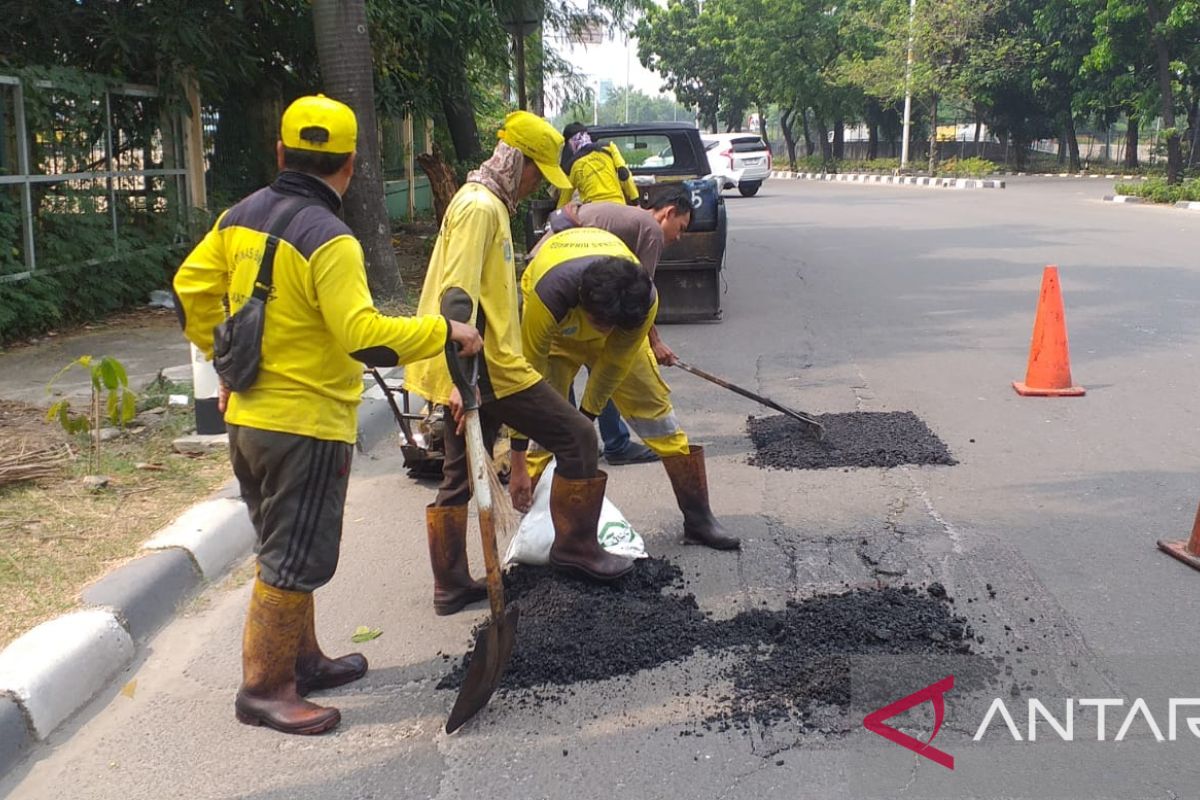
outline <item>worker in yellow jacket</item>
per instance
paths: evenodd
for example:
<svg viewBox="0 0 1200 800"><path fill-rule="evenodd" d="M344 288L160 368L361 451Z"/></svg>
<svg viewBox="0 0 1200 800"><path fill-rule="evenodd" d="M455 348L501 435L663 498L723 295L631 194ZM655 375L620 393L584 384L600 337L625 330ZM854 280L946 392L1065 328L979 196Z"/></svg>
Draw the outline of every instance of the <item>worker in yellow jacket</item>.
<svg viewBox="0 0 1200 800"><path fill-rule="evenodd" d="M576 193L580 203L608 202L623 204L637 202L640 193L617 145L612 142L593 142L587 129L582 123L574 122L564 128L563 135L566 142L562 160L564 170L568 175L572 187L559 193L558 208L564 207Z"/></svg>
<svg viewBox="0 0 1200 800"><path fill-rule="evenodd" d="M662 378L647 336L657 313L658 299L650 278L636 256L617 235L597 228L573 227L544 238L522 277L522 344L526 358L565 397L581 367L588 366L589 375L579 408L591 418L611 400L644 442L658 454L666 470L684 520L684 542L720 549L737 549L741 542L727 533L710 509L703 448L690 444L674 413L669 388ZM546 459L524 456L515 438L510 489L522 505L527 505L533 476L539 475ZM642 301L644 291L650 294L649 302Z"/></svg>
<svg viewBox="0 0 1200 800"><path fill-rule="evenodd" d="M506 116L493 155L468 177L447 208L427 272L418 307L420 314L439 314L477 327L485 342L479 365L480 421L489 450L502 423L535 439L559 457L550 501L556 539L550 553L551 564L576 570L598 580L613 580L632 569L632 560L607 553L597 542L596 528L604 495L605 476L597 470L597 438L592 424L555 391L522 354L516 271L510 221L519 201L536 190L543 177L559 188L570 188L559 162L563 140L559 132L538 116L520 110ZM451 614L487 596L486 586L469 575L465 542L470 488L464 438L459 427L463 406L443 358L431 358L408 366L405 377L406 388L433 403L446 405L443 478L434 502L427 509L427 535L434 581L434 610L439 615Z"/></svg>
<svg viewBox="0 0 1200 800"><path fill-rule="evenodd" d="M453 339L467 352L477 352L483 343L475 328L432 314L409 318L383 316L374 306L367 286L362 247L337 213L353 174L358 123L351 108L321 95L298 98L283 114L277 152L280 174L274 182L228 209L178 269L173 283L185 336L212 360L215 328L257 296L262 303L262 334L257 379L231 394L223 385L220 400L227 424L231 462L257 534L257 572L243 639L243 680L235 701L236 716L241 722L299 734L319 734L340 722L340 711L303 700L309 692L338 686L363 677L368 665L361 653L331 659L322 652L315 635L313 592L332 578L338 562L344 505L362 388L362 365L390 366L438 354Z"/></svg>

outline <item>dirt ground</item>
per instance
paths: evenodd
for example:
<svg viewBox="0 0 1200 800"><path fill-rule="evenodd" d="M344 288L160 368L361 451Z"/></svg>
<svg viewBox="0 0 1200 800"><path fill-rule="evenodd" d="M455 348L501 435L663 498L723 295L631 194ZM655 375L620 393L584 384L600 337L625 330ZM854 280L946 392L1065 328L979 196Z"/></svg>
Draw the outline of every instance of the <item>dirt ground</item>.
<svg viewBox="0 0 1200 800"><path fill-rule="evenodd" d="M90 468L90 446L87 437L71 437L45 421L43 410L20 403L0 400L0 453L54 442L69 447L73 457L59 467L54 477L0 487L0 647L41 621L78 606L78 591L113 567L135 556L141 543L193 503L214 491L230 477L228 462L223 452L193 459L172 452L171 441L194 423L190 408L156 405L142 412L122 437L99 444L96 469ZM82 480L90 473L109 477L108 486L92 492Z"/></svg>

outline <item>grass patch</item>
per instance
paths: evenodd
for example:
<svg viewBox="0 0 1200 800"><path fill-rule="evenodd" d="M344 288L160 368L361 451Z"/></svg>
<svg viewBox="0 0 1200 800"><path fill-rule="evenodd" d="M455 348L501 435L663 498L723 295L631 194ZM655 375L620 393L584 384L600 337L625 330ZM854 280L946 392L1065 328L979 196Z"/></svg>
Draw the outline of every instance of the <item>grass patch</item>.
<svg viewBox="0 0 1200 800"><path fill-rule="evenodd" d="M164 381L141 397L140 414L122 437L99 445L99 474L110 478L107 488L92 492L83 484L88 462L86 437L71 439L43 419L44 410L18 403L0 402L1 444L68 441L79 456L62 467L58 477L0 487L0 647L34 625L78 606L78 592L88 583L137 554L140 544L188 507L213 492L231 477L227 454L219 452L196 458L174 454L171 441L194 425L191 408L153 404L176 388Z"/></svg>

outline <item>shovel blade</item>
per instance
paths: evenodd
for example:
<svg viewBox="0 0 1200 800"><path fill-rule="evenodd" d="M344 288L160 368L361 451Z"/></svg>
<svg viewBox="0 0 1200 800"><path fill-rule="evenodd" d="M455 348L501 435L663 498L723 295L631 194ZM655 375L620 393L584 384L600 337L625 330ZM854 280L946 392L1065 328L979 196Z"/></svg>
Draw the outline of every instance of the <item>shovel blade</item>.
<svg viewBox="0 0 1200 800"><path fill-rule="evenodd" d="M509 605L501 616L493 618L492 622L478 632L471 660L445 727L446 733L453 733L486 706L498 685L512 653L519 616L519 607Z"/></svg>

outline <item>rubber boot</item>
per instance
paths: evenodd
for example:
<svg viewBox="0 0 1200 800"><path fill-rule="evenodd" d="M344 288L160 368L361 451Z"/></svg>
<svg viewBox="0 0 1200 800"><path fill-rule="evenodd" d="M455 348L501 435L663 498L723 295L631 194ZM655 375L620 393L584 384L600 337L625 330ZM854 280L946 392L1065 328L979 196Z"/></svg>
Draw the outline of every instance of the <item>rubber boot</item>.
<svg viewBox="0 0 1200 800"><path fill-rule="evenodd" d="M549 556L550 563L558 567L573 569L595 580L604 581L615 580L633 569L633 560L611 554L601 547L597 539L597 528L605 493L607 475L600 470L595 478L579 480L566 479L555 473L551 483L550 509L555 535Z"/></svg>
<svg viewBox="0 0 1200 800"><path fill-rule="evenodd" d="M236 717L240 722L251 725L264 725L286 733L301 734L318 734L331 729L341 721L339 709L318 706L301 698L296 690L296 665L299 646L306 622L311 597L310 593L281 590L256 579L245 626L243 642L243 681L235 701Z"/></svg>
<svg viewBox="0 0 1200 800"><path fill-rule="evenodd" d="M684 541L688 544L697 544L720 550L740 549L740 540L736 537L729 535L712 513L710 506L703 447L691 445L687 455L664 456L662 461L670 480L678 505L684 516Z"/></svg>
<svg viewBox="0 0 1200 800"><path fill-rule="evenodd" d="M310 594L306 607L306 619L301 635L296 663L296 690L299 695L305 696L314 691L326 690L347 684L363 677L368 669L367 659L360 653L353 653L333 659L325 655L321 649L315 633L315 598Z"/></svg>
<svg viewBox="0 0 1200 800"><path fill-rule="evenodd" d="M487 599L487 590L485 582L472 580L469 572L466 548L466 537L468 521L468 509L466 505L442 507L431 505L426 508L427 533L431 564L434 578L434 607L436 615L443 616L453 614L470 604Z"/></svg>

